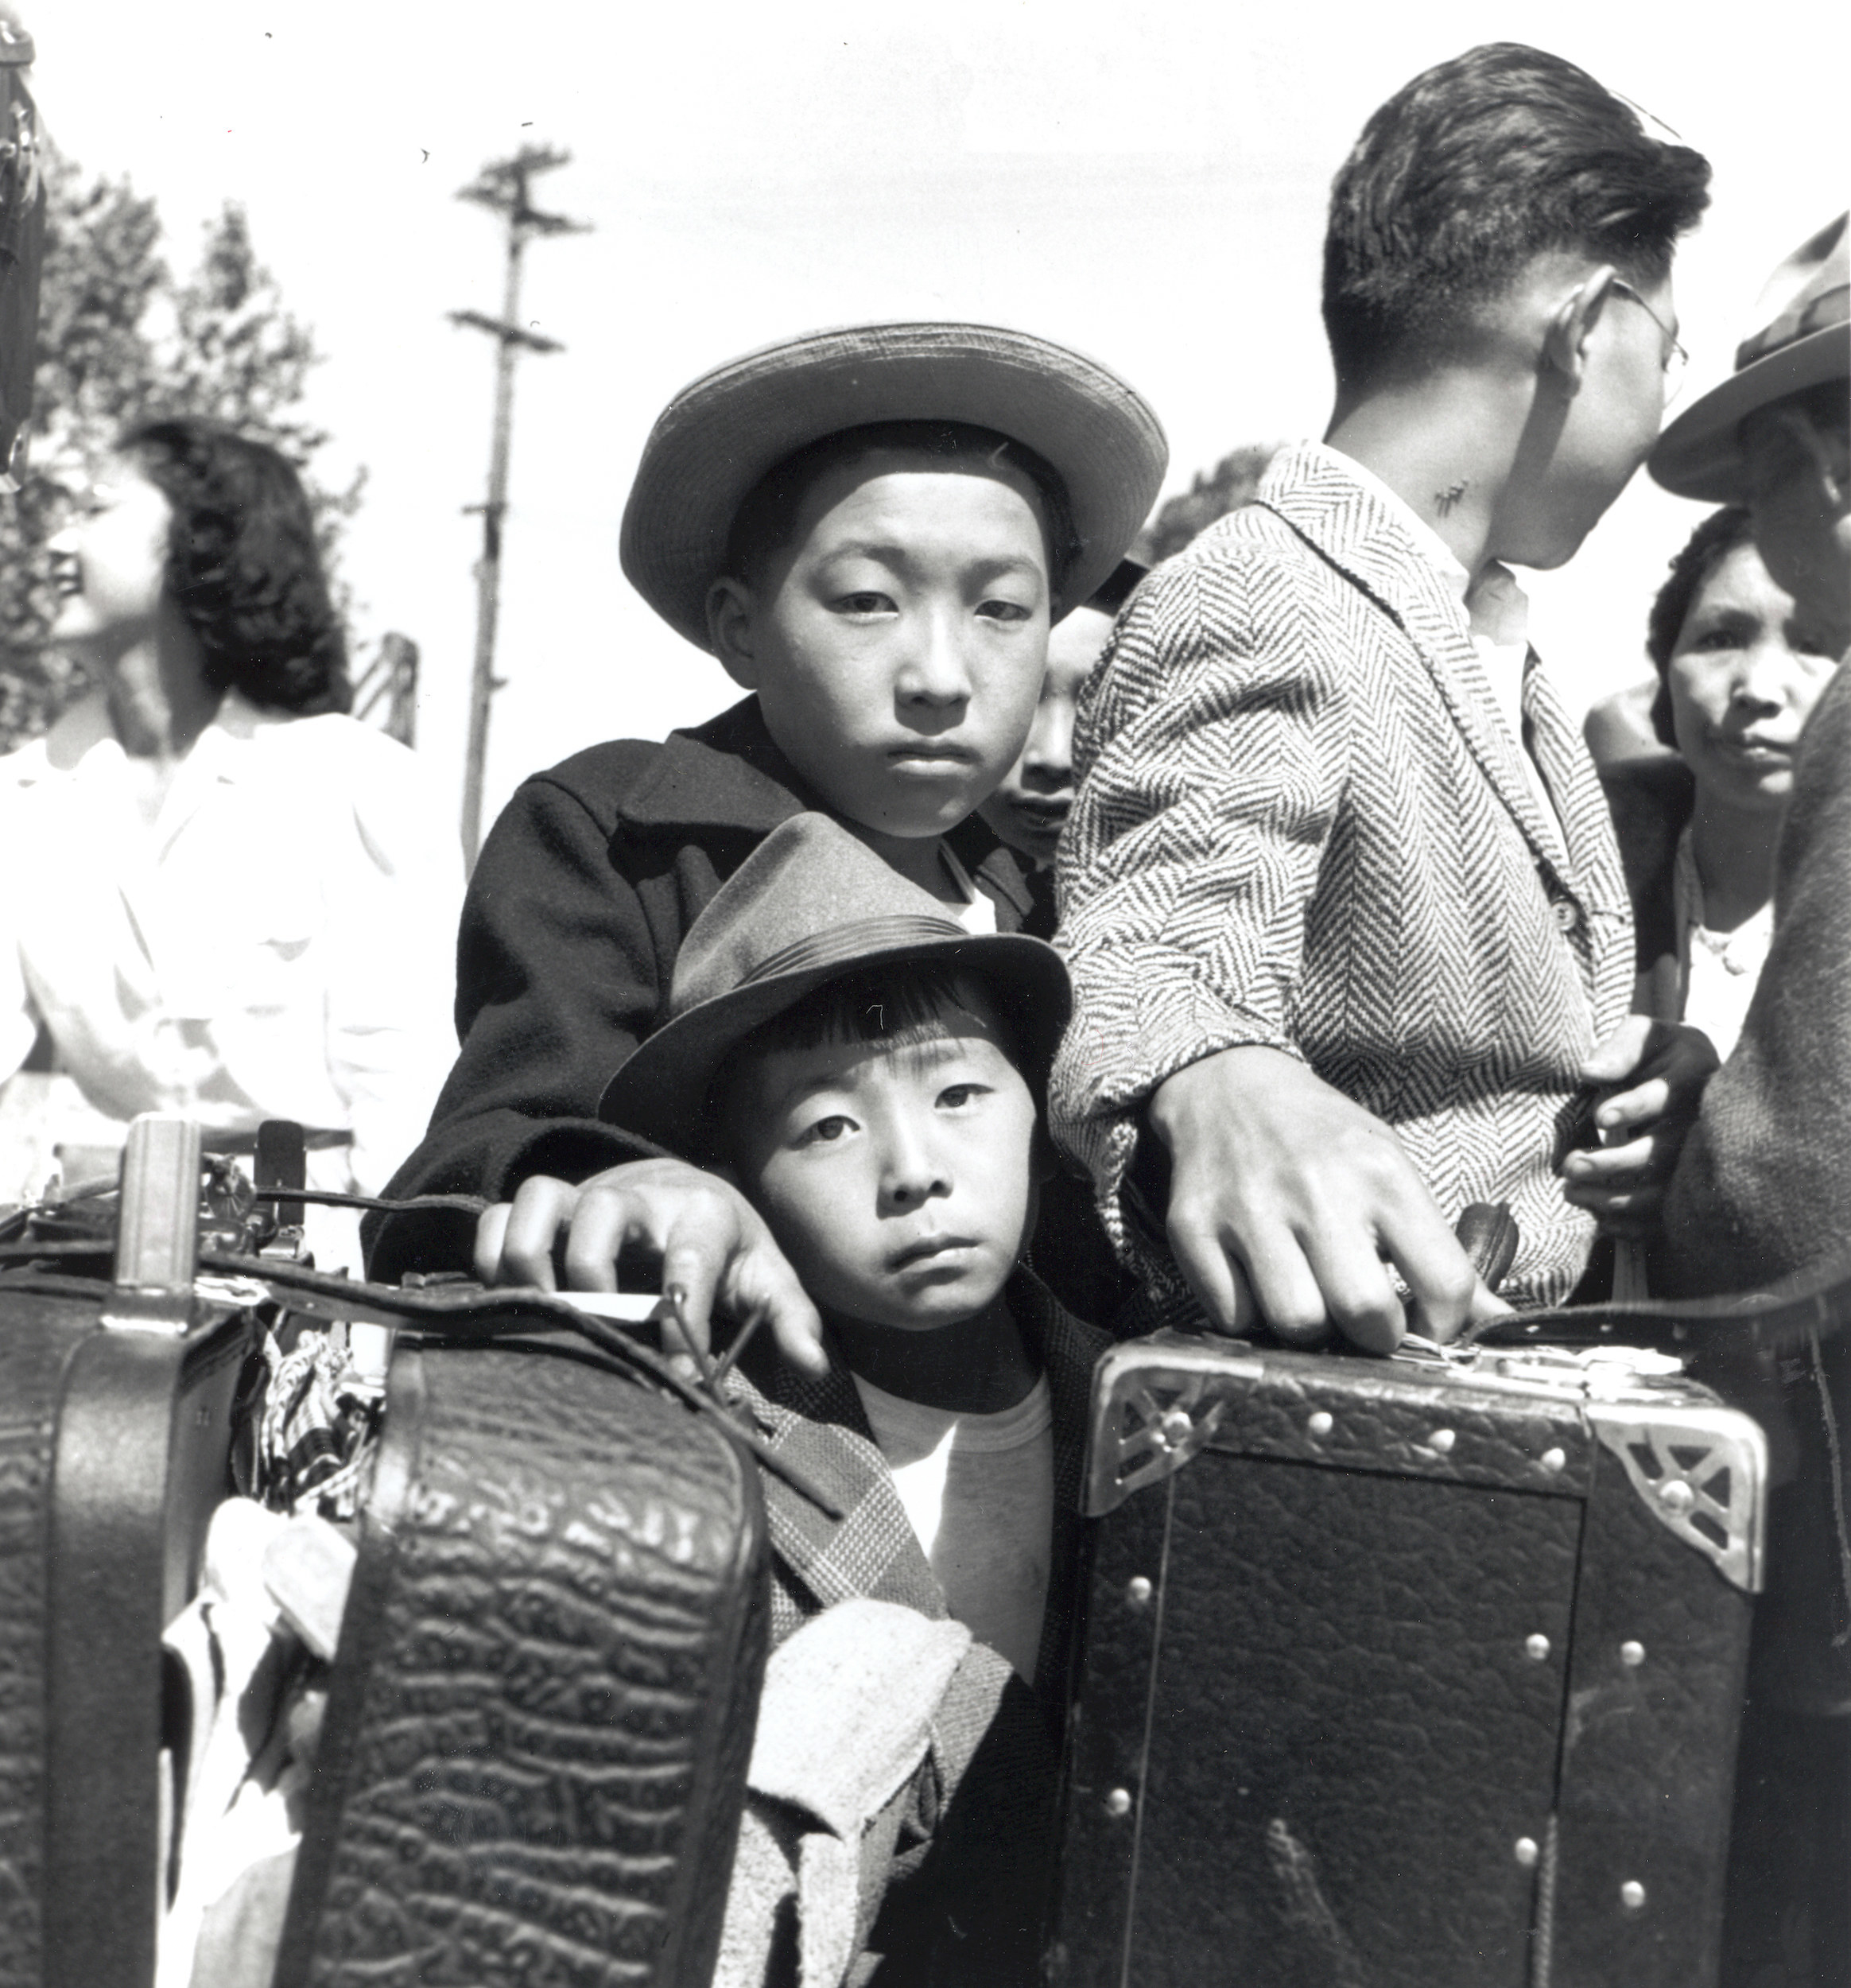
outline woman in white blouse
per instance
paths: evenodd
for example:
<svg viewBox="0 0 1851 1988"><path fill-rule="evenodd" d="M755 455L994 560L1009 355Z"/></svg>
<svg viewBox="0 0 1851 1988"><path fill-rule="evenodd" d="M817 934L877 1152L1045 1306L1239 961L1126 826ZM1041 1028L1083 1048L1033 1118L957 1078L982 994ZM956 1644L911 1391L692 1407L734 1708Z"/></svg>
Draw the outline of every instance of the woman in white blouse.
<svg viewBox="0 0 1851 1988"><path fill-rule="evenodd" d="M1802 624L1792 599L1771 579L1754 545L1748 511L1730 507L1706 518L1677 558L1650 614L1647 646L1661 682L1651 720L1659 738L1676 749L1677 760L1622 763L1606 776L1632 888L1640 943L1640 1008L1663 1020L1685 1020L1703 1030L1725 1058L1739 1035L1771 936L1775 851L1791 793L1798 737L1837 664L1828 643Z"/></svg>
<svg viewBox="0 0 1851 1988"><path fill-rule="evenodd" d="M208 1147L246 1151L262 1119L293 1118L309 1128L311 1185L376 1192L420 1136L455 1050L451 1002L460 858L414 755L350 716L343 639L329 604L305 495L293 469L276 451L206 421L174 419L135 429L52 552L60 602L52 639L83 661L95 687L41 739L0 761L0 1079L18 1070L42 1028L87 1102L88 1122L64 1128L68 1146L118 1145L128 1119L149 1109L184 1112L203 1123ZM317 1218L312 1237L323 1267L359 1264L353 1221Z"/></svg>

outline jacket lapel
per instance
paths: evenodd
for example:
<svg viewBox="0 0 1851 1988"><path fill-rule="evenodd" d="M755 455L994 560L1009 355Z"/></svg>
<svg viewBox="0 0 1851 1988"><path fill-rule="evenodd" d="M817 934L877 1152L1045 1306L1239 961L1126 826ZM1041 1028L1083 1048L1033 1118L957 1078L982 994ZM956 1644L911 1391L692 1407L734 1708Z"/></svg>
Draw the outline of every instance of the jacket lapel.
<svg viewBox="0 0 1851 1988"><path fill-rule="evenodd" d="M780 1478L761 1470L771 1545L786 1567L823 1608L856 1596L894 1602L939 1620L948 1613L943 1591L918 1541L883 1455L875 1442L850 1374L832 1353L829 1372L819 1380L796 1380L781 1373L774 1401L735 1369L728 1384L735 1400L753 1415L777 1452L797 1464L831 1494L846 1516L836 1520Z"/></svg>
<svg viewBox="0 0 1851 1988"><path fill-rule="evenodd" d="M1579 900L1584 892L1559 825L1539 802L1464 623L1462 610L1426 551L1375 494L1346 472L1337 452L1308 445L1278 458L1261 483L1257 500L1275 511L1325 559L1364 592L1403 630L1416 651L1465 745L1530 846L1562 891Z"/></svg>

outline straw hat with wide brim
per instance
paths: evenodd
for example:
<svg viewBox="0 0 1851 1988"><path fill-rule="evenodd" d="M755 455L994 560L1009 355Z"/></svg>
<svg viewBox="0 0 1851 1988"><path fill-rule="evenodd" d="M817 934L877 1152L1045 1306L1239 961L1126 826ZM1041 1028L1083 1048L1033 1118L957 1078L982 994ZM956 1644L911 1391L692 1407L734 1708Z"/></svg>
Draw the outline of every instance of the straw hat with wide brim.
<svg viewBox="0 0 1851 1988"><path fill-rule="evenodd" d="M898 421L949 421L994 429L1036 452L1063 480L1079 553L1061 588L1069 605L1085 600L1112 572L1154 503L1167 463L1167 443L1154 414L1136 392L1104 367L1058 344L1013 330L964 323L875 324L815 332L751 352L704 375L674 396L647 440L620 527L623 570L653 608L693 643L708 647L706 596L721 571L728 534L741 503L771 468L800 448L841 429Z"/></svg>
<svg viewBox="0 0 1851 1988"><path fill-rule="evenodd" d="M706 1157L708 1093L726 1059L748 1035L831 980L872 967L925 961L979 973L1015 1027L1036 1082L1044 1081L1071 1008L1070 986L1063 961L1049 944L1023 933L972 935L952 918L946 907L908 881L829 816L812 813L794 817L774 830L715 895L685 934L672 977L668 1019L643 1042L605 1087L599 1115L673 1150Z"/></svg>
<svg viewBox="0 0 1851 1988"><path fill-rule="evenodd" d="M1764 324L1738 348L1733 376L1690 406L1664 431L1649 459L1649 472L1662 486L1678 495L1717 503L1739 503L1747 499L1747 466L1736 437L1742 419L1757 409L1811 386L1851 375L1851 263L1847 250L1848 215L1840 215L1780 265L1763 293L1756 314Z"/></svg>

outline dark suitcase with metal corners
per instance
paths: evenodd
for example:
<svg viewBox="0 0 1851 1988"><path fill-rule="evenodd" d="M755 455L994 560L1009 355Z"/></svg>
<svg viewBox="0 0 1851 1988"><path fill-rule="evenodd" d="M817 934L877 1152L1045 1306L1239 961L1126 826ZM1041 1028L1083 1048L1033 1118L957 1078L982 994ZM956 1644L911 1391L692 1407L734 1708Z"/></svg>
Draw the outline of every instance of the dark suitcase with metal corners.
<svg viewBox="0 0 1851 1988"><path fill-rule="evenodd" d="M1702 1988L1713 1979L1735 1749L1752 1595L1760 1581L1766 1450L1759 1427L1649 1354L1580 1357L1539 1347L1428 1360L1311 1354L1168 1334L1115 1348L1097 1373L1088 1473L1091 1570L1068 1747L1061 1886L1050 1975L1073 1988Z"/></svg>

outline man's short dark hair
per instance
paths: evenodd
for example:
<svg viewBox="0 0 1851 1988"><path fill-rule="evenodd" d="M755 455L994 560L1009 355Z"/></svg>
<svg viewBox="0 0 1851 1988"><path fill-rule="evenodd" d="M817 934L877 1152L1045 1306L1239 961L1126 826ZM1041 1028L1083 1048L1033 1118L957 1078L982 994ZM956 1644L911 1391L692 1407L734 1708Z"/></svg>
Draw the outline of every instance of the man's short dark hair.
<svg viewBox="0 0 1851 1988"><path fill-rule="evenodd" d="M724 571L737 578L751 581L768 559L790 543L804 499L819 479L832 468L884 448L937 456L949 465L1010 468L1028 480L1039 500L1050 564L1050 591L1057 593L1079 546L1065 487L1058 474L1038 452L999 433L963 422L906 421L865 425L826 435L778 462L743 499L728 534Z"/></svg>
<svg viewBox="0 0 1851 1988"><path fill-rule="evenodd" d="M330 600L308 499L297 472L276 449L213 421L188 417L149 421L129 432L119 446L166 499L172 513L165 589L201 646L206 682L215 690L235 689L257 704L303 716L348 712L352 701L343 628Z"/></svg>
<svg viewBox="0 0 1851 1988"><path fill-rule="evenodd" d="M1505 292L1534 257L1553 250L1586 254L1612 263L1635 283L1655 284L1667 275L1676 242L1707 206L1710 166L1694 149L1650 136L1633 109L1572 63L1520 44L1498 43L1477 47L1418 76L1374 113L1333 183L1325 251L1323 312L1341 390L1364 387L1389 371L1447 355L1471 334L1478 311Z"/></svg>

